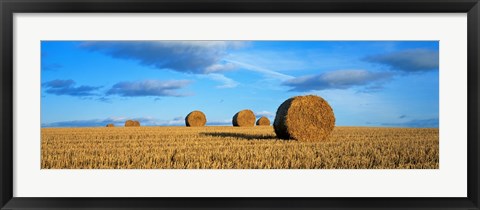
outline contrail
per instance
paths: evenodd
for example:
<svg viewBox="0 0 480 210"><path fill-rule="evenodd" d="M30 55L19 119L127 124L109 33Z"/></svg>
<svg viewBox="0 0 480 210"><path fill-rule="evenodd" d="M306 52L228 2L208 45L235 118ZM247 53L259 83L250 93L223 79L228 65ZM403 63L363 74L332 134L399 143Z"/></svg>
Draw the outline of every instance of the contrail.
<svg viewBox="0 0 480 210"><path fill-rule="evenodd" d="M295 77L277 72L272 70L245 63L237 61L227 59L223 59L226 61L243 67L247 70L248 70L261 73L269 76L283 81L295 78Z"/></svg>

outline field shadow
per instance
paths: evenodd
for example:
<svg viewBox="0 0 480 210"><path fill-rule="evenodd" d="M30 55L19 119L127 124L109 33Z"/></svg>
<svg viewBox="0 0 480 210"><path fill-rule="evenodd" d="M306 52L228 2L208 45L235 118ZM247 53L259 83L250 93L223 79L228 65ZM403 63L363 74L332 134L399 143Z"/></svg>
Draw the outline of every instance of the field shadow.
<svg viewBox="0 0 480 210"><path fill-rule="evenodd" d="M219 132L205 132L203 133L199 133L202 135L214 137L230 137L243 139L250 140L280 140L282 139L277 139L275 135L263 135L247 134L237 133Z"/></svg>

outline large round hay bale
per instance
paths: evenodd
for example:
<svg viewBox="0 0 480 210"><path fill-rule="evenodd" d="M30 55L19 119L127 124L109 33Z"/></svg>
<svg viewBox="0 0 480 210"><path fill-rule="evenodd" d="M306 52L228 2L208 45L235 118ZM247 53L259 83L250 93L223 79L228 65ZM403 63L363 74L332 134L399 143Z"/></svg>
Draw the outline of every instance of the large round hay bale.
<svg viewBox="0 0 480 210"><path fill-rule="evenodd" d="M135 120L134 122L133 120L134 124L133 126L136 127L140 127L140 122Z"/></svg>
<svg viewBox="0 0 480 210"><path fill-rule="evenodd" d="M326 100L318 96L312 95L305 96L297 96L289 99L282 103L277 110L274 122L274 129L278 138L285 139L294 139L300 141L319 141L327 139L334 128L335 124L335 117L332 109Z"/></svg>
<svg viewBox="0 0 480 210"><path fill-rule="evenodd" d="M136 121L131 120L127 120L125 123L125 127L134 127L136 123L134 122Z"/></svg>
<svg viewBox="0 0 480 210"><path fill-rule="evenodd" d="M205 114L203 112L197 110L190 112L185 118L185 122L187 127L198 127L205 126L205 125L207 121Z"/></svg>
<svg viewBox="0 0 480 210"><path fill-rule="evenodd" d="M246 127L253 127L255 123L256 118L254 113L253 112L253 111L247 109L237 112L233 117L232 122L233 126Z"/></svg>
<svg viewBox="0 0 480 210"><path fill-rule="evenodd" d="M259 118L256 123L257 126L268 126L270 125L270 121L267 117L263 116Z"/></svg>
<svg viewBox="0 0 480 210"><path fill-rule="evenodd" d="M106 127L114 127L114 124L107 124Z"/></svg>

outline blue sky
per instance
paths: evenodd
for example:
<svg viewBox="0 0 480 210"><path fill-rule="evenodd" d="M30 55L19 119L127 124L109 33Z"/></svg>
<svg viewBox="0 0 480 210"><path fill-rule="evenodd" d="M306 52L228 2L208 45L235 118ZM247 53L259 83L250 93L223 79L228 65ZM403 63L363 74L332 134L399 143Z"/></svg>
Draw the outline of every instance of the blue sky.
<svg viewBox="0 0 480 210"><path fill-rule="evenodd" d="M333 108L337 126L438 127L439 109L439 43L435 41L96 41L41 41L41 122L43 127L58 127L103 126L108 123L122 125L126 119L137 119L144 125L184 125L184 118L190 111L201 110L206 114L209 125L231 125L231 117L241 109L250 109L259 116L267 116L272 122L279 104L292 96L314 94L325 98Z"/></svg>

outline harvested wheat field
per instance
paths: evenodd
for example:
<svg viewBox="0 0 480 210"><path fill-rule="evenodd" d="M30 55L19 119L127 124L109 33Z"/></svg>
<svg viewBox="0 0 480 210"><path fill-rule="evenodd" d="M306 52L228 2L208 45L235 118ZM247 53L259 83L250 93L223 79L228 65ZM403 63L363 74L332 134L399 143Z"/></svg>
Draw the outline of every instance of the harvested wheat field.
<svg viewBox="0 0 480 210"><path fill-rule="evenodd" d="M317 142L305 142L277 139L272 126L242 127L223 127L212 126L208 127L129 127L67 128L42 128L41 168L46 169L401 169L405 168L426 169L439 169L439 134L438 129L422 128L382 128L360 127L336 127L328 140Z"/></svg>

